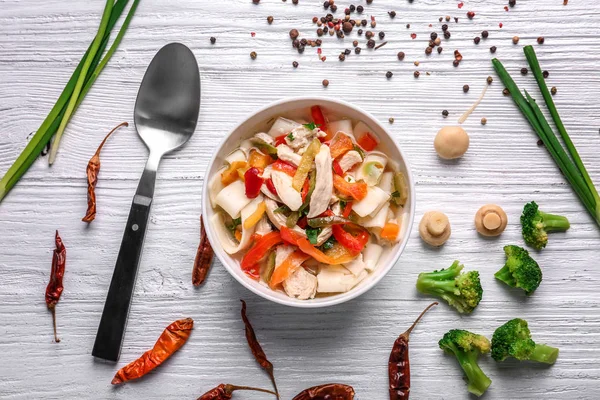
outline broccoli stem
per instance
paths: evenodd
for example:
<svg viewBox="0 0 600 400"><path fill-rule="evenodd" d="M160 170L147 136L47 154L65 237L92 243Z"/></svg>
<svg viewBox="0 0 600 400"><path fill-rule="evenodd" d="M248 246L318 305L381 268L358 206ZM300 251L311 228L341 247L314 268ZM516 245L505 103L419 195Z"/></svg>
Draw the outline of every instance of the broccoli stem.
<svg viewBox="0 0 600 400"><path fill-rule="evenodd" d="M529 359L535 361L548 364L554 364L557 358L559 353L559 349L554 347L549 346L544 344L536 344L534 349Z"/></svg>
<svg viewBox="0 0 600 400"><path fill-rule="evenodd" d="M541 211L538 211L542 217L544 222L546 232L553 232L558 231L560 232L565 231L570 228L570 224L567 218L562 216L545 213Z"/></svg>
<svg viewBox="0 0 600 400"><path fill-rule="evenodd" d="M515 286L516 282L514 277L509 268L505 265L499 271L494 274L495 278L496 278L510 286Z"/></svg>
<svg viewBox="0 0 600 400"><path fill-rule="evenodd" d="M469 392L479 396L483 395L483 394L491 384L491 380L480 368L477 361L478 357L478 353L474 351L470 352L465 352L458 350L455 353L458 361L466 375L468 380L468 386L467 388Z"/></svg>
<svg viewBox="0 0 600 400"><path fill-rule="evenodd" d="M440 295L445 294L452 294L456 289L456 284L453 277L448 277L447 280L440 280L436 277L432 278L429 273L419 275L417 282L417 288L421 293L436 294Z"/></svg>

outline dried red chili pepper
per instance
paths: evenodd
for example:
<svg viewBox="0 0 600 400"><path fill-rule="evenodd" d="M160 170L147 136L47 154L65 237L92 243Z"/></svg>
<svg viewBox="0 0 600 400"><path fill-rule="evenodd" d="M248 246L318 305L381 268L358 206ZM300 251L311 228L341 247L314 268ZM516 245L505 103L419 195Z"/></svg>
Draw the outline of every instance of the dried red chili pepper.
<svg viewBox="0 0 600 400"><path fill-rule="evenodd" d="M86 171L88 184L88 208L86 214L81 221L90 223L95 219L96 211L96 201L95 188L97 184L100 167L100 152L108 138L119 128L123 126L128 127L128 122L123 122L111 130L102 141L92 158L89 160Z"/></svg>
<svg viewBox="0 0 600 400"><path fill-rule="evenodd" d="M201 396L196 400L230 400L234 391L239 390L244 390L257 391L271 394L276 395L276 393L268 390L250 387L243 386L239 386L228 384L220 384L220 385L212 389Z"/></svg>
<svg viewBox="0 0 600 400"><path fill-rule="evenodd" d="M354 390L351 386L342 384L324 384L307 389L296 395L292 400L353 400L355 394Z"/></svg>
<svg viewBox="0 0 600 400"><path fill-rule="evenodd" d="M408 400L410 392L410 368L408 348L409 336L416 325L427 311L432 307L439 303L435 302L427 307L418 317L407 331L401 334L395 341L388 361L389 387L390 400Z"/></svg>
<svg viewBox="0 0 600 400"><path fill-rule="evenodd" d="M52 265L51 269L50 280L47 286L45 296L46 303L48 308L52 314L55 341L58 343L61 340L57 337L56 324L55 308L60 298L64 288L63 285L63 279L65 271L66 261L66 249L59 234L56 230L55 237L55 248L53 252Z"/></svg>
<svg viewBox="0 0 600 400"><path fill-rule="evenodd" d="M143 376L161 364L179 349L188 339L191 333L193 326L193 320L190 318L185 318L174 322L167 327L160 336L152 349L145 352L141 357L122 368L117 372L111 383L115 385L139 378Z"/></svg>
<svg viewBox="0 0 600 400"><path fill-rule="evenodd" d="M194 286L200 286L205 280L212 263L214 252L208 239L203 222L202 215L200 217L200 241L195 260L192 275L192 282Z"/></svg>
<svg viewBox="0 0 600 400"><path fill-rule="evenodd" d="M260 344L257 339L253 328L246 314L246 304L244 300L241 300L242 304L241 314L245 327L245 332L248 344L256 360L259 364L269 375L274 387L277 398L279 400L279 394L276 383L273 370L273 365L267 358Z"/></svg>

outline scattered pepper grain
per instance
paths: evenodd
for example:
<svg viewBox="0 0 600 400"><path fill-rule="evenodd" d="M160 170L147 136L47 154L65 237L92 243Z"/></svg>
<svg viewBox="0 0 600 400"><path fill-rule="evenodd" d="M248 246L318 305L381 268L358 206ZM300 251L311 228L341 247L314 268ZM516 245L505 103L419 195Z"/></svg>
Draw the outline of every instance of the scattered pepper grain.
<svg viewBox="0 0 600 400"><path fill-rule="evenodd" d="M448 117L449 113L447 110L443 110L442 113L442 115L444 118Z"/></svg>
<svg viewBox="0 0 600 400"><path fill-rule="evenodd" d="M481 120L481 124L484 125L488 124L487 123L487 119L486 118L482 118Z"/></svg>
<svg viewBox="0 0 600 400"><path fill-rule="evenodd" d="M468 92L470 88L469 85L464 85L463 88L463 92L466 93Z"/></svg>
<svg viewBox="0 0 600 400"><path fill-rule="evenodd" d="M418 71L414 71L414 72L413 74L415 78L419 78L420 74L420 72Z"/></svg>
<svg viewBox="0 0 600 400"><path fill-rule="evenodd" d="M541 45L542 44L545 42L545 38L540 36L540 37L537 38L537 43Z"/></svg>
<svg viewBox="0 0 600 400"><path fill-rule="evenodd" d="M216 38L214 37L210 37L210 40L211 44L215 44L216 42Z"/></svg>
<svg viewBox="0 0 600 400"><path fill-rule="evenodd" d="M554 96L557 92L557 89L554 85L551 89L552 96L553 94Z"/></svg>
<svg viewBox="0 0 600 400"><path fill-rule="evenodd" d="M404 60L405 56L405 53L401 51L402 52L399 52L398 51L397 56L400 61Z"/></svg>
<svg viewBox="0 0 600 400"><path fill-rule="evenodd" d="M253 50L250 54L250 56L253 60L257 58L257 53L254 51Z"/></svg>
<svg viewBox="0 0 600 400"><path fill-rule="evenodd" d="M491 48L490 46L490 51L491 53L495 53L497 49L497 48L496 46L492 46Z"/></svg>
<svg viewBox="0 0 600 400"><path fill-rule="evenodd" d="M387 71L386 74L386 76L388 79L392 78L393 74L391 71Z"/></svg>
<svg viewBox="0 0 600 400"><path fill-rule="evenodd" d="M512 39L513 44L518 44L519 40L520 40L519 36L514 36Z"/></svg>
<svg viewBox="0 0 600 400"><path fill-rule="evenodd" d="M326 79L325 78L322 82L322 84L324 87L328 87L329 83L330 82Z"/></svg>
<svg viewBox="0 0 600 400"><path fill-rule="evenodd" d="M528 69L524 67L520 69L520 71L522 75L526 75L528 73Z"/></svg>

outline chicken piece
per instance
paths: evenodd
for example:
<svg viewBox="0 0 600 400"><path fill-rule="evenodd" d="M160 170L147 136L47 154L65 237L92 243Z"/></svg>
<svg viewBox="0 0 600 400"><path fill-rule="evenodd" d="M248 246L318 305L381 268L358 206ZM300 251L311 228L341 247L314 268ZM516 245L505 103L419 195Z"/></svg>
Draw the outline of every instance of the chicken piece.
<svg viewBox="0 0 600 400"><path fill-rule="evenodd" d="M368 272L364 270L360 272L358 276L354 276L348 269L340 265L329 265L322 268L317 276L318 285L317 288L317 292L322 293L341 293L349 291L365 278L368 274Z"/></svg>
<svg viewBox="0 0 600 400"><path fill-rule="evenodd" d="M330 150L328 146L321 146L319 152L315 157L316 173L316 184L310 200L308 218L313 218L321 214L327 210L332 195L333 189L332 160Z"/></svg>
<svg viewBox="0 0 600 400"><path fill-rule="evenodd" d="M366 266L363 260L363 256L360 252L359 255L354 260L349 263L343 264L345 268L349 270L355 276L359 276L366 268Z"/></svg>
<svg viewBox="0 0 600 400"><path fill-rule="evenodd" d="M277 148L277 157L282 160L290 163L296 166L300 164L302 157L294 152L290 147L284 144L280 144Z"/></svg>
<svg viewBox="0 0 600 400"><path fill-rule="evenodd" d="M270 145L274 145L274 141L273 137L266 133L263 132L259 132L254 135L254 138L266 143Z"/></svg>
<svg viewBox="0 0 600 400"><path fill-rule="evenodd" d="M339 164L343 172L345 172L351 169L357 164L363 162L361 154L354 150L350 150L339 159Z"/></svg>
<svg viewBox="0 0 600 400"><path fill-rule="evenodd" d="M315 297L318 282L317 277L309 273L302 267L300 267L289 277L283 282L283 287L286 293L290 297L294 297L300 300L307 300Z"/></svg>
<svg viewBox="0 0 600 400"><path fill-rule="evenodd" d="M302 198L301 194L292 187L292 177L283 172L277 171L271 171L271 177L276 190L283 203L288 206L291 211L297 211L302 205Z"/></svg>
<svg viewBox="0 0 600 400"><path fill-rule="evenodd" d="M255 228L255 233L259 234L259 235L263 236L273 231L272 230L272 229L267 217L264 214L263 217L260 219Z"/></svg>
<svg viewBox="0 0 600 400"><path fill-rule="evenodd" d="M300 126L295 128L285 137L286 144L300 154L302 154L306 148L314 138L319 137L322 131L318 128L312 130L307 128L304 124Z"/></svg>

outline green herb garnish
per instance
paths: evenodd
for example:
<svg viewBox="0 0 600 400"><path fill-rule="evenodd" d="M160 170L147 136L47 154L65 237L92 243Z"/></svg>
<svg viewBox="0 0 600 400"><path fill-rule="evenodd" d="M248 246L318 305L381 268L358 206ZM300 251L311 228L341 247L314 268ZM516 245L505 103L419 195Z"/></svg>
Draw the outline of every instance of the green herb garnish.
<svg viewBox="0 0 600 400"><path fill-rule="evenodd" d="M320 124L315 124L314 122L310 122L312 123L303 124L304 127L312 131L313 130L320 126Z"/></svg>
<svg viewBox="0 0 600 400"><path fill-rule="evenodd" d="M318 237L322 229L318 228L306 228L306 234L310 243L314 245L316 245L318 241Z"/></svg>
<svg viewBox="0 0 600 400"><path fill-rule="evenodd" d="M330 236L326 242L321 246L321 250L324 251L329 250L334 247L335 243L337 242L334 236Z"/></svg>
<svg viewBox="0 0 600 400"><path fill-rule="evenodd" d="M295 139L293 133L289 133L286 137L291 141L293 141Z"/></svg>

